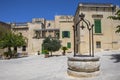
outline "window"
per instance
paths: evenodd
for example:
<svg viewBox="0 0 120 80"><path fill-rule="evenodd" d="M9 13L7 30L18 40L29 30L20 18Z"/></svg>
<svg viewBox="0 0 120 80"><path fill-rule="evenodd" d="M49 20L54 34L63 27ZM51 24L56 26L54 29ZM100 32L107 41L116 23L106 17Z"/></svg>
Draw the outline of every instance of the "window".
<svg viewBox="0 0 120 80"><path fill-rule="evenodd" d="M69 41L67 44L67 48L71 48L71 43Z"/></svg>
<svg viewBox="0 0 120 80"><path fill-rule="evenodd" d="M101 48L101 43L102 42L98 41L96 43L96 48Z"/></svg>
<svg viewBox="0 0 120 80"><path fill-rule="evenodd" d="M26 51L26 46L23 46L22 49L22 51Z"/></svg>
<svg viewBox="0 0 120 80"><path fill-rule="evenodd" d="M51 25L49 22L47 27L50 27Z"/></svg>
<svg viewBox="0 0 120 80"><path fill-rule="evenodd" d="M59 38L60 35L59 32L57 32L55 33L57 38Z"/></svg>
<svg viewBox="0 0 120 80"><path fill-rule="evenodd" d="M100 19L96 19L94 20L95 28L95 33L101 33L101 20Z"/></svg>
<svg viewBox="0 0 120 80"><path fill-rule="evenodd" d="M70 31L63 31L62 34L62 38L70 38Z"/></svg>

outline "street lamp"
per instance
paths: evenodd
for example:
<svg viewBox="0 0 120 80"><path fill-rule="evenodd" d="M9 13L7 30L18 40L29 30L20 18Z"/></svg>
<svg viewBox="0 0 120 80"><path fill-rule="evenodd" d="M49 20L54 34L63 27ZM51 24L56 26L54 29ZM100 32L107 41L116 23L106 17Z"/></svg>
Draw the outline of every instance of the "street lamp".
<svg viewBox="0 0 120 80"><path fill-rule="evenodd" d="M94 45L93 32L93 25L94 27L93 23L92 25L89 23L91 22L86 19L83 18L85 18L85 14L81 13L79 16L80 20L74 25L76 26L73 26L74 34L74 56L76 56L76 51L75 53L76 47L75 46L76 44L75 40L76 42L76 37L75 39L76 36L76 32L78 28L78 26L80 23L81 22L82 22L82 25L79 27L83 30L85 27L83 24L83 23L85 23L89 32L89 54L90 56L94 56Z"/></svg>

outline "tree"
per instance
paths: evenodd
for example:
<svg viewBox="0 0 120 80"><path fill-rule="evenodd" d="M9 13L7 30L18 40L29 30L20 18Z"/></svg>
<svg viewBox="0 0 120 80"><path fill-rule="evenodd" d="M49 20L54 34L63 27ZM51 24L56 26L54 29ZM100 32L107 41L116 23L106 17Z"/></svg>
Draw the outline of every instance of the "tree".
<svg viewBox="0 0 120 80"><path fill-rule="evenodd" d="M13 36L14 40L13 46L15 51L17 51L17 47L25 46L26 44L25 39L22 35L21 33L19 34L13 34L14 38Z"/></svg>
<svg viewBox="0 0 120 80"><path fill-rule="evenodd" d="M107 18L115 20L120 20L120 10L118 10L115 14L114 16L110 16ZM117 28L116 33L120 33L120 25L119 25L115 28Z"/></svg>
<svg viewBox="0 0 120 80"><path fill-rule="evenodd" d="M12 33L8 32L10 33L6 33L2 34L2 36L0 40L0 47L3 48L8 48L8 52L10 54L6 56L8 57L9 55L11 58L12 54L11 48L13 45L13 38Z"/></svg>
<svg viewBox="0 0 120 80"><path fill-rule="evenodd" d="M62 46L63 54L64 56L66 52L67 49L68 51L68 48L64 46L63 48Z"/></svg>
<svg viewBox="0 0 120 80"><path fill-rule="evenodd" d="M19 34L15 34L11 32L6 32L8 33L4 33L1 38L0 41L0 48L8 48L8 53L7 57L10 56L10 58L14 56L14 55L17 51L16 50L13 54L11 48L11 47L16 48L21 46L26 45L25 40L23 36Z"/></svg>
<svg viewBox="0 0 120 80"><path fill-rule="evenodd" d="M52 57L52 52L58 51L60 49L61 45L60 40L54 38L48 37L44 39L42 45L44 49L44 50L48 50L51 54Z"/></svg>

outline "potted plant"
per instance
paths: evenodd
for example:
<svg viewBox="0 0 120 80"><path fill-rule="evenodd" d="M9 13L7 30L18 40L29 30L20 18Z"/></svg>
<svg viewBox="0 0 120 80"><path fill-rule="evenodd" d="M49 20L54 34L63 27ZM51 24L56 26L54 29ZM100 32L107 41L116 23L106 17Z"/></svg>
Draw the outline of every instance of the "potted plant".
<svg viewBox="0 0 120 80"><path fill-rule="evenodd" d="M40 55L40 51L38 51L38 55Z"/></svg>
<svg viewBox="0 0 120 80"><path fill-rule="evenodd" d="M4 52L3 56L5 60L6 59L10 59L10 53L8 52Z"/></svg>
<svg viewBox="0 0 120 80"><path fill-rule="evenodd" d="M67 49L68 51L68 48L64 46L62 47L63 53L61 54L65 55L66 51Z"/></svg>
<svg viewBox="0 0 120 80"><path fill-rule="evenodd" d="M44 50L43 53L45 56L43 57L48 58L49 57L49 53L48 50Z"/></svg>

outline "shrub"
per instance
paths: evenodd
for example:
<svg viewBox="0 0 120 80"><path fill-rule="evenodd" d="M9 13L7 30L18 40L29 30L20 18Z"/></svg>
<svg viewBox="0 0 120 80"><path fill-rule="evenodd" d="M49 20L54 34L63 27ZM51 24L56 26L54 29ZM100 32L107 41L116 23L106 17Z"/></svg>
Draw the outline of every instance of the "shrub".
<svg viewBox="0 0 120 80"><path fill-rule="evenodd" d="M49 54L48 50L43 50L43 54Z"/></svg>

